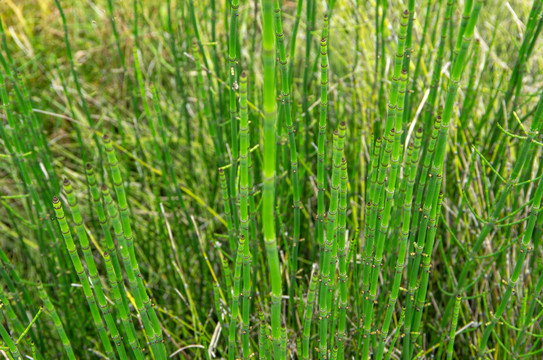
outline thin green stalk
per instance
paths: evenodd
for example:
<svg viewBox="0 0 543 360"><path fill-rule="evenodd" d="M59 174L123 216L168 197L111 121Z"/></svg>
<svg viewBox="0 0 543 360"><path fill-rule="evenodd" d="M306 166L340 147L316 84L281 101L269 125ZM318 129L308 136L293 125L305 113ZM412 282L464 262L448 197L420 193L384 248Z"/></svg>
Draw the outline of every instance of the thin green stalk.
<svg viewBox="0 0 543 360"><path fill-rule="evenodd" d="M327 127L328 91L328 67L327 44L327 31L328 23L326 15L324 19L323 35L321 39L321 98L319 124L317 158L317 207L317 239L317 243L320 248L319 264L322 269L324 254L324 226L326 217L325 210L325 200L326 186L325 182L327 177L325 164L326 160L326 131Z"/></svg>
<svg viewBox="0 0 543 360"><path fill-rule="evenodd" d="M229 240L230 250L232 254L236 253L235 231L233 223L233 217L230 205L230 199L226 177L225 173L223 168L219 168L219 176L222 192L224 211L226 219L228 235Z"/></svg>
<svg viewBox="0 0 543 360"><path fill-rule="evenodd" d="M238 58L237 60L238 50L237 52L238 36L239 0L230 0L230 13L228 53L229 95L230 127L231 125L231 153L232 159L230 171L230 183L229 190L232 208L237 209L235 205L237 198L236 186L237 182L239 148L238 137L237 97L236 92L238 85L237 67ZM236 232L239 229L237 212L232 213Z"/></svg>
<svg viewBox="0 0 543 360"><path fill-rule="evenodd" d="M271 296L272 300L271 311L272 338L275 358L280 360L281 326L281 312L282 282L275 230L274 212L275 206L275 174L276 150L275 138L276 130L275 65L275 52L273 20L274 5L272 0L262 0L262 36L263 42L262 51L263 73L263 108L264 150L262 206L263 231L268 263L271 285Z"/></svg>
<svg viewBox="0 0 543 360"><path fill-rule="evenodd" d="M530 150L533 145L533 141L539 132L541 121L543 117L543 93L538 103L536 111L533 118L531 126L519 152L514 166L505 186L500 192L495 201L489 218L473 243L471 250L458 278L455 295L461 294L464 291L465 283L471 271L476 258L476 254L483 244L488 235L493 228L506 203L507 198L512 190L518 182L522 170L527 162ZM448 321L452 308L453 302L449 301L445 310L443 322Z"/></svg>
<svg viewBox="0 0 543 360"><path fill-rule="evenodd" d="M343 158L341 172L339 210L338 233L338 243L339 293L338 306L339 310L338 329L338 346L333 350L337 350L337 355L340 360L344 359L344 352L346 336L346 318L348 303L348 287L347 283L348 279L347 268L348 267L346 235L347 208L348 202L348 181L347 162Z"/></svg>
<svg viewBox="0 0 543 360"><path fill-rule="evenodd" d="M243 327L242 331L243 353L243 358L248 359L250 355L249 334L249 316L251 300L251 264L252 256L250 248L250 241L256 241L256 238L252 237L249 228L250 224L249 211L249 178L251 175L249 172L249 154L250 136L248 116L247 91L247 73L243 71L240 77L240 220L241 234L245 239L243 253L243 290L241 295L243 299L242 309Z"/></svg>
<svg viewBox="0 0 543 360"><path fill-rule="evenodd" d="M449 336L449 341L447 349L447 360L452 360L453 358L454 343L456 335L456 330L458 322L458 319L460 311L460 307L462 298L461 296L457 296L454 309L452 322L451 325Z"/></svg>
<svg viewBox="0 0 543 360"><path fill-rule="evenodd" d="M67 336L62 323L58 314L56 310L42 284L38 281L38 289L39 295L41 299L44 304L46 310L52 318L56 330L60 338L67 356L71 360L75 360L76 358L74 354L72 346L68 337Z"/></svg>
<svg viewBox="0 0 543 360"><path fill-rule="evenodd" d="M528 254L536 222L541 208L541 204L543 196L543 180L540 180L534 195L532 206L522 241L519 245L520 249L516 261L515 266L506 287L505 292L502 296L499 304L489 323L487 323L479 344L479 357L483 357L489 339L495 326L500 320L509 303L510 298L514 291L514 289L518 282L526 259Z"/></svg>
<svg viewBox="0 0 543 360"><path fill-rule="evenodd" d="M21 354L17 346L6 329L4 323L0 324L0 335L7 346L12 357L16 360L20 360L21 358Z"/></svg>
<svg viewBox="0 0 543 360"><path fill-rule="evenodd" d="M306 303L304 319L303 334L302 355L302 359L306 360L310 358L310 341L311 327L313 315L313 311L314 303L316 295L317 287L317 282L322 281L317 270L312 275Z"/></svg>
<svg viewBox="0 0 543 360"><path fill-rule="evenodd" d="M234 284L232 290L231 312L230 316L228 342L228 356L229 360L233 360L237 358L236 353L236 346L237 320L239 316L239 301L241 290L241 283L243 256L245 245L245 240L242 234L240 237L237 249L237 253L234 270Z"/></svg>

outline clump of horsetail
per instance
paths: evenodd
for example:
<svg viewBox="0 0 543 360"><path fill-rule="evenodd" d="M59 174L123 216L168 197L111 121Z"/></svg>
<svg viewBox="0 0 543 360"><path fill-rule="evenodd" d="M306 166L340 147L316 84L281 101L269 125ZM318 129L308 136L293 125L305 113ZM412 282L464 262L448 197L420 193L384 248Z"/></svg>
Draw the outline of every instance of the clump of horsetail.
<svg viewBox="0 0 543 360"><path fill-rule="evenodd" d="M320 53L321 63L321 96L318 139L317 157L317 200L318 204L317 215L317 223L316 227L317 241L321 250L320 253L320 264L322 268L324 255L324 233L325 211L325 204L324 199L326 190L325 185L325 181L326 177L325 168L326 151L325 147L327 123L328 95L328 65L327 46L328 22L326 16L324 22L323 35L321 39L321 49Z"/></svg>
<svg viewBox="0 0 543 360"><path fill-rule="evenodd" d="M126 240L127 254L121 254L125 263L125 271L129 273L128 266L133 272L132 279L137 283L132 282L132 291L138 290L139 295L133 295L140 300L141 304L137 305L139 311L143 306L151 324L152 328L146 327L155 355L160 358L166 358L164 343L162 337L162 330L159 321L144 284L137 261L133 244L134 240L129 217L129 210L125 191L120 172L118 163L111 140L106 134L103 139L114 187L117 197L118 205L122 227L118 228L119 234L116 230L116 237L122 236ZM126 255L128 255L129 264L125 261ZM129 276L129 283L131 281Z"/></svg>
<svg viewBox="0 0 543 360"><path fill-rule="evenodd" d="M84 268L71 234L71 230L67 222L66 218L60 199L56 196L54 196L52 201L58 223L73 265L81 283L85 297L89 306L94 324L98 333L107 356L111 357L115 357L114 353L95 299L90 283L89 279Z"/></svg>
<svg viewBox="0 0 543 360"><path fill-rule="evenodd" d="M291 274L290 277L289 305L293 316L295 311L292 300L296 289L296 279L295 275L297 271L299 241L300 235L300 215L302 207L301 198L301 190L299 182L298 163L298 156L294 124L292 120L291 97L291 87L288 70L288 65L286 57L285 40L285 35L283 30L282 21L281 9L279 0L274 0L274 6L275 18L274 20L277 49L279 53L279 65L281 76L281 100L280 105L286 124L286 128L288 132L288 142L290 150L290 165L293 199L293 226L292 245L290 250L291 256L289 264Z"/></svg>
<svg viewBox="0 0 543 360"><path fill-rule="evenodd" d="M328 337L328 320L332 309L329 308L329 295L332 291L333 279L332 275L335 275L335 263L331 263L332 252L333 248L337 246L337 215L339 203L340 181L345 137L346 123L340 122L338 129L334 132L333 153L333 169L331 187L331 198L328 213L326 227L326 238L324 244L324 255L322 260L321 281L319 292L319 349L321 358L326 357L328 349L327 345Z"/></svg>

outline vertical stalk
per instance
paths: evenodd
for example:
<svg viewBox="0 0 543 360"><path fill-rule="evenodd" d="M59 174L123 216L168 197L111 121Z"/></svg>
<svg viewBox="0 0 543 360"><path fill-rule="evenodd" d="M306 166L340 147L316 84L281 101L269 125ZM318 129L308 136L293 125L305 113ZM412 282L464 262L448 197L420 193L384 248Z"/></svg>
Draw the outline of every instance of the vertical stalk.
<svg viewBox="0 0 543 360"><path fill-rule="evenodd" d="M271 317L273 348L275 358L280 360L281 326L281 311L282 283L280 265L276 239L274 215L275 191L276 147L275 140L276 129L275 64L275 52L273 20L273 0L262 0L262 36L263 42L262 51L263 73L263 106L264 150L262 206L263 231L270 275L272 304L271 309Z"/></svg>
<svg viewBox="0 0 543 360"><path fill-rule="evenodd" d="M285 38L282 25L282 18L279 0L274 0L275 22L274 20L277 47L279 54L279 59L281 78L281 104L288 133L288 140L290 151L290 162L293 198L294 218L292 244L290 251L291 258L289 264L290 272L289 305L293 319L295 314L295 308L293 303L294 295L296 288L296 275L298 264L298 249L300 233L300 213L302 208L298 171L298 156L294 125L292 120L291 107L291 88L289 78L285 46L284 42Z"/></svg>
<svg viewBox="0 0 543 360"><path fill-rule="evenodd" d="M251 261L252 257L250 249L250 241L256 241L256 239L250 236L249 225L249 159L250 132L249 129L247 95L247 73L243 71L240 77L240 218L241 236L245 239L243 251L243 272L242 311L243 325L242 332L243 354L243 359L248 359L250 355L249 336L249 317L251 297Z"/></svg>

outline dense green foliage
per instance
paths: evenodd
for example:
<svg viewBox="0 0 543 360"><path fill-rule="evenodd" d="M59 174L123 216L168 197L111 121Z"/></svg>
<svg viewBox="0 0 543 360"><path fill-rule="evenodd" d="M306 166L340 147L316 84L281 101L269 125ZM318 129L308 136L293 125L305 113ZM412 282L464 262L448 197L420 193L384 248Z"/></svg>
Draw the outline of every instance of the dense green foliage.
<svg viewBox="0 0 543 360"><path fill-rule="evenodd" d="M540 359L543 355L543 267L541 241L543 234L543 173L540 129L543 124L542 51L539 39L543 24L543 0L502 2L498 0L381 0L369 1L263 0L257 1L119 0L6 0L0 2L0 278L0 354L7 359L239 359Z"/></svg>

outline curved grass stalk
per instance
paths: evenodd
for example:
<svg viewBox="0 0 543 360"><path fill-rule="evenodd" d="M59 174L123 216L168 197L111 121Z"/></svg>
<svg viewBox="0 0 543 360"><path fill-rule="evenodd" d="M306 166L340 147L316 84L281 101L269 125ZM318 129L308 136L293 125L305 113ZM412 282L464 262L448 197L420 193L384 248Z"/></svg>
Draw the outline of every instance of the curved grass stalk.
<svg viewBox="0 0 543 360"><path fill-rule="evenodd" d="M54 196L52 201L55 212L56 218L59 224L65 244L70 256L72 263L81 283L85 297L89 306L94 324L105 350L106 354L114 360L115 356L103 322L89 281L76 248L59 198Z"/></svg>

